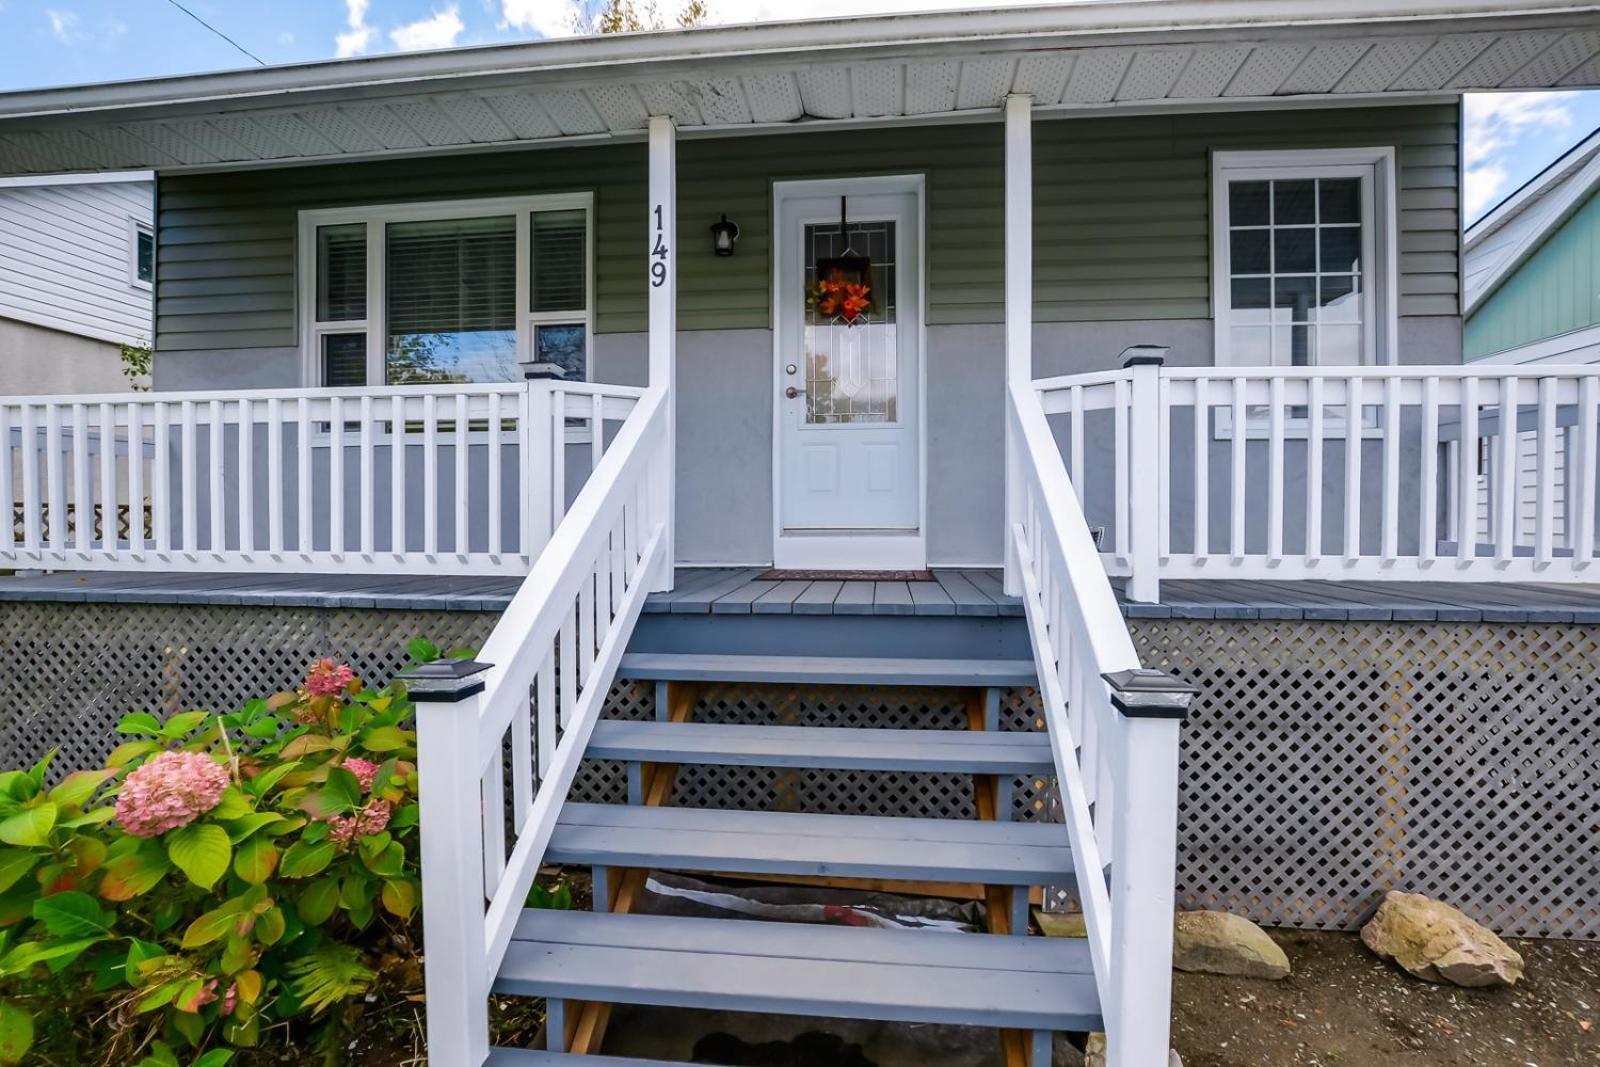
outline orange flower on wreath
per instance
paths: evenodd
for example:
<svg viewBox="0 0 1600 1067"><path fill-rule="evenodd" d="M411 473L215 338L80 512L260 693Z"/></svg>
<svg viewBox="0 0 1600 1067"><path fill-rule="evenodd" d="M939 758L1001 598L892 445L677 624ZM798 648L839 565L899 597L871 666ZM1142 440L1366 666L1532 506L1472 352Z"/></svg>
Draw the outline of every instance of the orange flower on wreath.
<svg viewBox="0 0 1600 1067"><path fill-rule="evenodd" d="M863 283L846 280L840 271L834 271L826 278L818 280L814 285L810 301L818 313L827 318L842 318L847 325L854 325L860 317L871 309L871 287Z"/></svg>

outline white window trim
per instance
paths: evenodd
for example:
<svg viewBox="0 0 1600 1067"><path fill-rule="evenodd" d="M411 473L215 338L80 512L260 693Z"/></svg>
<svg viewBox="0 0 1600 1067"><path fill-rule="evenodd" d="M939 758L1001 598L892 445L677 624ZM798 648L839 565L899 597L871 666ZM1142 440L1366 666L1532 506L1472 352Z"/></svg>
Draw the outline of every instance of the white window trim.
<svg viewBox="0 0 1600 1067"><path fill-rule="evenodd" d="M154 259L154 227L133 217L127 217L127 258L129 283L132 287L146 291L152 291L155 264ZM152 242L152 280L143 280L138 277L138 249L139 237L144 234L148 234Z"/></svg>
<svg viewBox="0 0 1600 1067"><path fill-rule="evenodd" d="M595 291L595 217L593 192L514 196L301 210L298 223L297 288L300 325L303 385L321 386L321 338L326 334L366 332L368 382L382 385L386 379L386 320L384 274L384 228L388 223L508 215L516 219L516 276L517 360L525 363L532 359L535 326L552 323L582 323L585 328L585 380L592 380ZM586 211L585 262L586 307L580 312L533 312L531 308L531 215L536 212L580 209ZM317 230L320 226L360 223L367 225L367 316L364 320L318 321L316 315Z"/></svg>
<svg viewBox="0 0 1600 1067"><path fill-rule="evenodd" d="M1228 252L1229 218L1228 181L1307 178L1327 176L1327 172L1361 168L1364 207L1372 222L1366 227L1373 250L1369 284L1365 285L1367 301L1366 365L1392 365L1398 362L1399 260L1398 249L1397 171L1393 147L1254 151L1217 151L1212 154L1211 256L1212 260L1211 302L1214 327L1214 363L1219 366L1241 365L1232 357L1230 329L1231 290Z"/></svg>

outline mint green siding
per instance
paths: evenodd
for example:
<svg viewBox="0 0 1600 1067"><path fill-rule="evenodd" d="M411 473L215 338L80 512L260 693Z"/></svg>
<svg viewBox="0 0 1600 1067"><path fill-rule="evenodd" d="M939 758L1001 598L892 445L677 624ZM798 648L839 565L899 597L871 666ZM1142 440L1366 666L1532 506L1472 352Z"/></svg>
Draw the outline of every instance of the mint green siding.
<svg viewBox="0 0 1600 1067"><path fill-rule="evenodd" d="M1035 316L1041 323L1203 318L1209 317L1209 153L1225 149L1394 145L1399 159L1401 314L1415 316L1458 315L1458 118L1453 105L1296 109L1141 117L1042 118L1035 123ZM163 175L159 184L157 346L161 351L216 352L297 346L294 272L297 211L307 208L580 190L596 194L597 330L606 334L645 328L645 149L639 144L543 149L222 173ZM928 323L994 323L1002 320L1003 230L1002 129L995 123L761 135L727 140L686 139L679 146L680 328L687 330L766 328L770 322L771 183L782 179L917 172L926 176ZM724 212L743 228L735 257L713 257L708 229Z"/></svg>
<svg viewBox="0 0 1600 1067"><path fill-rule="evenodd" d="M1465 326L1465 355L1468 360L1485 357L1527 344L1600 324L1600 195L1594 195L1570 217L1474 311Z"/></svg>

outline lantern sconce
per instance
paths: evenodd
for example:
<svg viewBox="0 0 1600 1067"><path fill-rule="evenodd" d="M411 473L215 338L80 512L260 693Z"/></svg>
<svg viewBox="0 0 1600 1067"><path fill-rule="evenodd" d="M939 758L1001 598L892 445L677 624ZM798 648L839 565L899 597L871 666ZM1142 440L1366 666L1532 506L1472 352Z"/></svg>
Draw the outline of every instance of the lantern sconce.
<svg viewBox="0 0 1600 1067"><path fill-rule="evenodd" d="M713 250L716 255L725 257L734 255L734 246L739 237L740 229L738 225L730 220L723 214L719 222L714 224L710 228L713 238Z"/></svg>

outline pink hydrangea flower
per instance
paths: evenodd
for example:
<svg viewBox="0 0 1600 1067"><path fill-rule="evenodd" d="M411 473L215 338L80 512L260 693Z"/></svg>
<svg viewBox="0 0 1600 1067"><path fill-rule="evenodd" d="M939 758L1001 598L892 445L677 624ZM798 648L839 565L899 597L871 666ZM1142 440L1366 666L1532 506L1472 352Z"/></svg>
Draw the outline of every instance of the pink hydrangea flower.
<svg viewBox="0 0 1600 1067"><path fill-rule="evenodd" d="M379 765L370 761L356 757L349 757L343 761L342 766L356 777L363 792L370 792L379 770Z"/></svg>
<svg viewBox="0 0 1600 1067"><path fill-rule="evenodd" d="M377 834L385 830L391 815L391 805L386 801L376 800L371 802L362 810L352 815L333 817L327 820L330 827L329 838L338 846L347 846L357 837Z"/></svg>
<svg viewBox="0 0 1600 1067"><path fill-rule="evenodd" d="M188 825L217 806L230 781L226 768L201 753L169 751L161 753L132 772L123 784L115 803L116 817L126 831L134 836L148 838Z"/></svg>
<svg viewBox="0 0 1600 1067"><path fill-rule="evenodd" d="M223 1016L231 1016L237 1006L238 1000L238 991L236 983L230 983L223 997L219 1013Z"/></svg>
<svg viewBox="0 0 1600 1067"><path fill-rule="evenodd" d="M308 672L306 679L306 689L313 697L330 697L342 695L355 679L354 673L348 664L336 664L330 659L324 659L314 664Z"/></svg>

